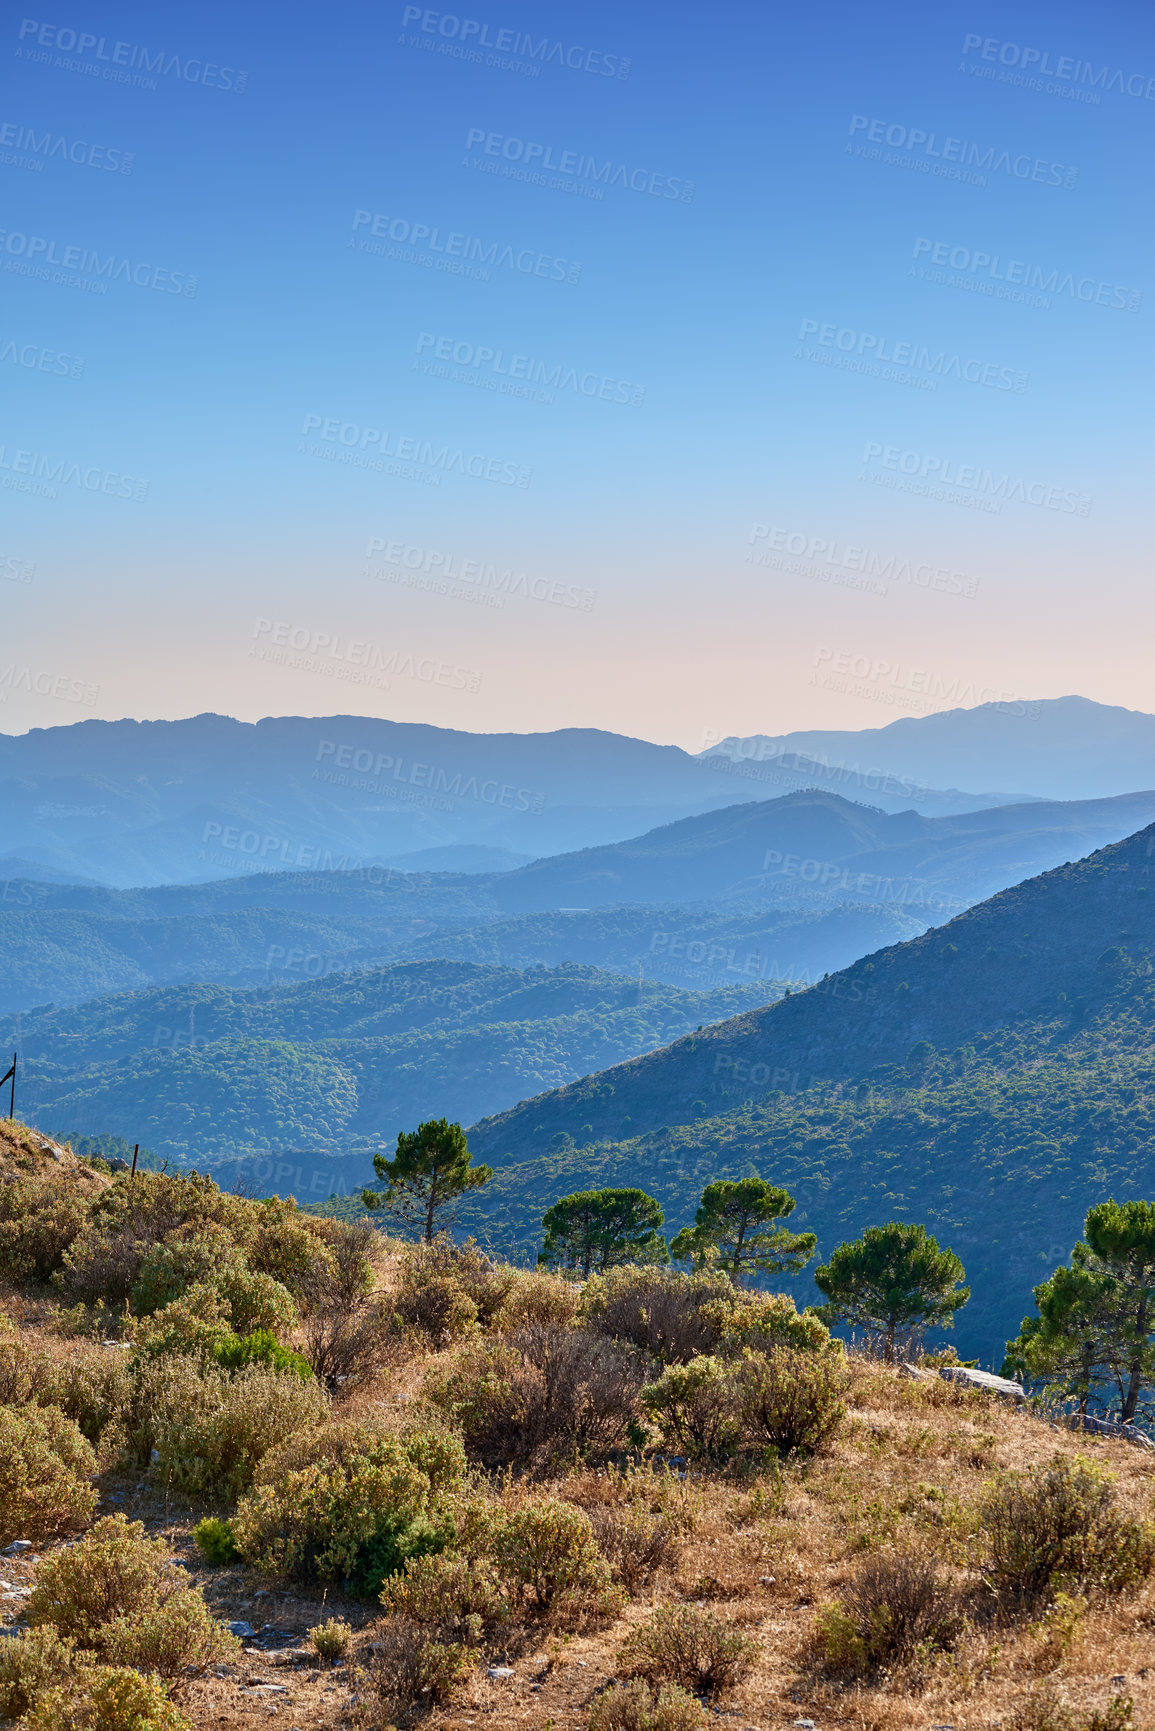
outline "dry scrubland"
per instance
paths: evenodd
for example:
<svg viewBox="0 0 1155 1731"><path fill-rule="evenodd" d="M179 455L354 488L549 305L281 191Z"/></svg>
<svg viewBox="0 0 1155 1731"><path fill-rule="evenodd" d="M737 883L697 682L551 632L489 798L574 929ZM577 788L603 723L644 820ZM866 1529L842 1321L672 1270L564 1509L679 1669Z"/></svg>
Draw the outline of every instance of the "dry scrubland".
<svg viewBox="0 0 1155 1731"><path fill-rule="evenodd" d="M579 1290L558 1278L494 1265L468 1248L405 1249L371 1232L165 1176L109 1174L9 1122L0 1129L0 1546L27 1539L32 1548L0 1559L0 1606L11 1634L0 1642L0 1713L40 1731L176 1731L176 1727L536 1727L564 1731L690 1731L694 1726L1007 1727L1009 1731L1117 1731L1151 1722L1155 1693L1155 1557L1150 1456L1123 1443L1076 1436L928 1373L918 1380L844 1352L787 1300L734 1292L723 1278L622 1269ZM241 1618L258 1633L236 1641L221 1622Z"/></svg>

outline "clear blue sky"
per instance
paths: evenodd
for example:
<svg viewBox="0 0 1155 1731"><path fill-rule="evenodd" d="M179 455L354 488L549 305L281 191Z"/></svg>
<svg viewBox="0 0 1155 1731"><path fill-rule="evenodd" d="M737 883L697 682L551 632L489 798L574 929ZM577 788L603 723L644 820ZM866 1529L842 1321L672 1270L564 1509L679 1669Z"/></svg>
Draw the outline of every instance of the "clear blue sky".
<svg viewBox="0 0 1155 1731"><path fill-rule="evenodd" d="M1151 710L1150 413L1155 26L1146 4L806 6L560 5L471 0L459 13L399 5L112 7L15 14L5 28L0 439L2 473L0 730L59 725L87 716L363 712L482 730L598 725L698 747L711 735L821 725L857 727L991 697L1084 694Z"/></svg>

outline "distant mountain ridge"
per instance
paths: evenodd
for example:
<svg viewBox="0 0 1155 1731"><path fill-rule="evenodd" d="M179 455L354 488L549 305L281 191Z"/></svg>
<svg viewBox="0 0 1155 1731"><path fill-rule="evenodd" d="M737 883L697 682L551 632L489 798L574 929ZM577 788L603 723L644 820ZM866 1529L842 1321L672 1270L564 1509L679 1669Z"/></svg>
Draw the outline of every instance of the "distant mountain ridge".
<svg viewBox="0 0 1155 1731"><path fill-rule="evenodd" d="M722 758L753 778L787 769L794 773L811 765L816 781L835 786L840 775L856 775L861 781L899 779L916 788L927 783L941 789L1003 790L998 803L1010 803L1016 793L1061 800L1095 798L1155 785L1155 716L1073 695L1055 699L993 703L897 720L881 728L858 730L800 730L781 735L733 736L710 747L702 756Z"/></svg>
<svg viewBox="0 0 1155 1731"><path fill-rule="evenodd" d="M177 721L92 720L0 738L0 793L6 820L6 851L55 872L121 887L195 881L269 865L291 870L352 869L369 862L390 863L428 849L487 847L537 858L627 838L663 822L727 805L752 794L773 797L818 783L891 812L912 805L931 816L1005 802L1002 796L951 791L863 767L825 771L809 762L738 763L587 727L538 734L481 734L360 716L270 717L251 724L209 713ZM1027 786L1010 791L1029 798L1035 790Z"/></svg>

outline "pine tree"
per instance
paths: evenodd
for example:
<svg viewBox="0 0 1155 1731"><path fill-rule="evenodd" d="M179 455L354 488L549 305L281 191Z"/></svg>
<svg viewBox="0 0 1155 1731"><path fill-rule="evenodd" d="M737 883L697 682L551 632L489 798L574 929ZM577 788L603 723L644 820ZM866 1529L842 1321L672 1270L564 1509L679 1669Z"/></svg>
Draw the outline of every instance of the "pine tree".
<svg viewBox="0 0 1155 1731"><path fill-rule="evenodd" d="M885 1361L893 1364L898 1341L919 1336L930 1326L951 1327L955 1311L969 1300L969 1288L959 1286L965 1273L959 1258L949 1249L942 1250L922 1225L895 1223L867 1229L860 1239L837 1246L828 1263L817 1268L813 1279L828 1301L814 1312L829 1325L844 1323L880 1338Z"/></svg>
<svg viewBox="0 0 1155 1731"><path fill-rule="evenodd" d="M693 1227L682 1228L670 1245L671 1256L703 1265L713 1260L728 1272L736 1285L750 1276L799 1271L813 1254L816 1243L815 1234L792 1234L775 1223L795 1210L795 1199L785 1190L757 1177L738 1180L717 1180L704 1189Z"/></svg>
<svg viewBox="0 0 1155 1731"><path fill-rule="evenodd" d="M573 1193L553 1204L543 1216L544 1244L537 1263L542 1266L563 1268L580 1273L583 1278L626 1263L668 1261L668 1250L660 1232L665 1217L657 1200L636 1188L610 1188Z"/></svg>
<svg viewBox="0 0 1155 1731"><path fill-rule="evenodd" d="M426 1243L432 1240L454 1202L464 1194L487 1183L492 1177L492 1168L487 1165L473 1166L462 1126L444 1119L422 1122L415 1132L399 1134L393 1160L375 1154L373 1164L377 1177L387 1185L384 1194L367 1188L361 1194L367 1209L384 1208L403 1220L420 1222Z"/></svg>

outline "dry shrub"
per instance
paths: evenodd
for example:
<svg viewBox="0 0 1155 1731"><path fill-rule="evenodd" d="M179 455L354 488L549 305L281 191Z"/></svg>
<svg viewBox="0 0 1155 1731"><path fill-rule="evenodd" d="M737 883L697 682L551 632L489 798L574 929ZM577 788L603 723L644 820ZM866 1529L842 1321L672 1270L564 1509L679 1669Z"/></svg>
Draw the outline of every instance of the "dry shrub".
<svg viewBox="0 0 1155 1731"><path fill-rule="evenodd" d="M24 1537L38 1543L51 1537L81 1530L93 1516L99 1496L90 1481L97 1468L96 1454L75 1423L55 1406L18 1408L0 1407L0 1545Z"/></svg>
<svg viewBox="0 0 1155 1731"><path fill-rule="evenodd" d="M189 1723L169 1698L164 1685L154 1677L143 1676L135 1669L101 1666L84 1673L73 1686L50 1689L25 1721L26 1731L191 1731Z"/></svg>
<svg viewBox="0 0 1155 1731"><path fill-rule="evenodd" d="M360 1719L381 1727L409 1724L421 1712L448 1699L455 1686L467 1675L475 1660L470 1648L459 1644L430 1641L426 1629L401 1618L389 1618L376 1629L373 1658L361 1678Z"/></svg>
<svg viewBox="0 0 1155 1731"><path fill-rule="evenodd" d="M598 1549L589 1517L572 1504L554 1497L526 1503L503 1518L492 1535L492 1553L499 1572L530 1615L541 1617L554 1614L578 1617L589 1612L606 1612L617 1608L608 1567Z"/></svg>
<svg viewBox="0 0 1155 1731"><path fill-rule="evenodd" d="M1020 1611L1054 1595L1057 1590L1118 1592L1135 1586L1155 1567L1155 1531L1119 1511L1112 1479L1087 1459L1063 1460L1057 1457L1049 1466L1024 1473L1004 1474L988 1491L981 1514L986 1544L985 1572L1003 1607Z"/></svg>
<svg viewBox="0 0 1155 1731"><path fill-rule="evenodd" d="M139 1397L141 1424L136 1436L138 1458L151 1460L150 1471L157 1480L193 1496L237 1496L251 1485L256 1468L266 1455L298 1431L318 1425L328 1416L329 1402L322 1388L313 1380L303 1381L298 1375L254 1364L232 1374L213 1365L198 1365L189 1359L169 1358L147 1368L141 1375Z"/></svg>
<svg viewBox="0 0 1155 1731"><path fill-rule="evenodd" d="M1010 1731L1130 1731L1133 1723L1133 1702L1127 1697L1113 1694L1102 1709L1076 1710L1064 1701L1055 1684L1048 1684L1019 1698L1008 1722Z"/></svg>
<svg viewBox="0 0 1155 1731"><path fill-rule="evenodd" d="M58 1390L58 1368L56 1359L35 1344L5 1316L0 1315L0 1403L14 1406L37 1402L52 1402Z"/></svg>
<svg viewBox="0 0 1155 1731"><path fill-rule="evenodd" d="M626 1266L589 1280L582 1295L581 1314L589 1327L612 1338L628 1341L666 1364L685 1363L698 1356L738 1353L745 1345L764 1351L774 1347L789 1347L801 1351L830 1350L830 1333L816 1317L799 1315L790 1296L741 1291L722 1273L707 1270L687 1274L660 1267Z"/></svg>
<svg viewBox="0 0 1155 1731"><path fill-rule="evenodd" d="M306 1312L303 1323L303 1354L317 1378L331 1390L340 1389L347 1394L371 1382L402 1355L402 1343L389 1312L377 1302L348 1305L337 1303L320 1304Z"/></svg>
<svg viewBox="0 0 1155 1731"><path fill-rule="evenodd" d="M429 1243L406 1247L399 1260L393 1306L401 1322L438 1350L489 1326L518 1280L516 1270L485 1255L471 1239L459 1247L443 1235Z"/></svg>
<svg viewBox="0 0 1155 1731"><path fill-rule="evenodd" d="M708 1722L705 1712L699 1703L677 1685L663 1684L656 1693L640 1678L626 1684L614 1686L596 1700L590 1711L589 1731L702 1731Z"/></svg>
<svg viewBox="0 0 1155 1731"><path fill-rule="evenodd" d="M189 1665L201 1665L234 1653L238 1645L212 1617L199 1590L184 1584L162 1541L149 1539L142 1525L120 1515L101 1519L81 1541L42 1560L25 1610L30 1625L50 1628L101 1659L175 1677Z"/></svg>
<svg viewBox="0 0 1155 1731"><path fill-rule="evenodd" d="M629 1635L620 1652L619 1669L624 1676L641 1676L655 1685L670 1680L699 1695L716 1693L743 1679L751 1670L759 1651L758 1643L739 1632L712 1611L689 1604L663 1606Z"/></svg>
<svg viewBox="0 0 1155 1731"><path fill-rule="evenodd" d="M527 1328L553 1325L565 1327L575 1320L581 1305L581 1289L576 1285L557 1276L536 1270L516 1273L514 1281L492 1320L493 1329L504 1334Z"/></svg>
<svg viewBox="0 0 1155 1731"><path fill-rule="evenodd" d="M672 1572L676 1569L680 1550L679 1536L675 1527L664 1514L651 1512L634 1503L616 1507L595 1504L588 1512L597 1545L610 1566L614 1579L622 1584L632 1597L642 1590L661 1572Z"/></svg>
<svg viewBox="0 0 1155 1731"><path fill-rule="evenodd" d="M635 1413L643 1369L637 1353L579 1330L547 1325L520 1330L502 1340L490 1340L462 1348L448 1367L437 1366L426 1376L425 1391L431 1402L461 1426L469 1454L489 1466L523 1461L540 1468L568 1457L598 1458L623 1443Z"/></svg>
<svg viewBox="0 0 1155 1731"><path fill-rule="evenodd" d="M843 1589L839 1604L825 1610L819 1622L819 1640L827 1660L834 1669L860 1673L910 1659L918 1649L950 1649L963 1627L953 1593L932 1558L916 1555L887 1554L870 1557L860 1565L850 1583Z"/></svg>
<svg viewBox="0 0 1155 1731"><path fill-rule="evenodd" d="M312 1227L329 1250L332 1271L319 1280L314 1272L301 1298L306 1309L327 1305L352 1310L372 1291L382 1259L382 1237L376 1229L364 1222L310 1217Z"/></svg>
<svg viewBox="0 0 1155 1731"><path fill-rule="evenodd" d="M401 1570L408 1558L444 1549L454 1532L448 1506L463 1477L465 1462L459 1441L448 1434L420 1428L401 1436L369 1425L334 1421L273 1451L261 1462L253 1489L242 1499L233 1522L235 1540L246 1561L269 1572L312 1581L342 1582L357 1596L376 1596L385 1578Z"/></svg>

